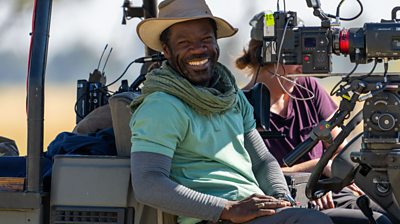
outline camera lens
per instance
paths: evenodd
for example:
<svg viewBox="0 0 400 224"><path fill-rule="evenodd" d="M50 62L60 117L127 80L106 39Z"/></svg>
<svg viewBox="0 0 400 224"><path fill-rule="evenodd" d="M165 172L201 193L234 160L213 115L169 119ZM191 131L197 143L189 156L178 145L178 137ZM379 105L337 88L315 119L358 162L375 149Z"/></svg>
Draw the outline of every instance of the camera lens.
<svg viewBox="0 0 400 224"><path fill-rule="evenodd" d="M339 48L340 52L344 54L348 54L349 52L349 36L350 32L346 29L342 29L340 32L339 39Z"/></svg>

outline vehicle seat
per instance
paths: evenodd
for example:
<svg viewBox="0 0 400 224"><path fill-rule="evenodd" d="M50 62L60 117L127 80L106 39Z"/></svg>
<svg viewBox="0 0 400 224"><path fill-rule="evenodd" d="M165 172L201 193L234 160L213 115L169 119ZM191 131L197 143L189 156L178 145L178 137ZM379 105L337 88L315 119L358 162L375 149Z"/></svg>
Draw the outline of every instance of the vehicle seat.
<svg viewBox="0 0 400 224"><path fill-rule="evenodd" d="M118 156L130 156L131 146L131 132L129 127L129 123L131 116L131 111L129 107L132 100L140 94L132 92L123 92L114 95L109 99L109 103L111 111L112 124L114 129L116 147ZM134 224L147 224L151 223L158 224L176 224L177 216L170 214L164 212L159 209L154 208L137 202L134 196L132 186L131 189L131 198L129 199L135 210Z"/></svg>
<svg viewBox="0 0 400 224"><path fill-rule="evenodd" d="M260 134L263 139L274 138L281 138L285 136L282 133L269 130L270 124L270 94L269 90L265 84L261 83L256 83L251 89L247 90L242 90L250 104L254 107L254 117L256 121L256 127Z"/></svg>
<svg viewBox="0 0 400 224"><path fill-rule="evenodd" d="M138 96L138 93L127 91L129 92L124 92L113 95L109 100L110 109L111 113L112 125L114 130L116 147L118 156L130 156L131 146L131 134L129 126L129 122L131 117L131 111L129 107L132 100Z"/></svg>

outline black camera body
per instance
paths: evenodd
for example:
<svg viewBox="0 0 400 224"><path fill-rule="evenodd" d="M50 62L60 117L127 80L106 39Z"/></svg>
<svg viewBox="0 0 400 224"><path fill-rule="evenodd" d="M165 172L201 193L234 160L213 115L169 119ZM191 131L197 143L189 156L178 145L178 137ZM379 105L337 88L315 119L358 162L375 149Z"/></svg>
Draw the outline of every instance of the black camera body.
<svg viewBox="0 0 400 224"><path fill-rule="evenodd" d="M363 139L363 149L368 150L391 150L400 148L400 94L399 96L400 88L400 77L397 75L391 75L387 77L389 84L391 85L387 85L383 91L379 91L372 97L366 99L363 109L364 132ZM379 88L378 85L383 82L383 76L371 76L360 79L367 84L366 91L373 91Z"/></svg>
<svg viewBox="0 0 400 224"><path fill-rule="evenodd" d="M265 64L275 63L279 62L285 64L303 65L303 72L308 74L317 73L327 73L331 71L331 56L333 47L332 46L332 30L328 27L297 27L297 16L296 12L275 12L273 16L274 20L275 35L273 37L269 36L263 36L262 62ZM264 22L266 18L262 18Z"/></svg>
<svg viewBox="0 0 400 224"><path fill-rule="evenodd" d="M368 63L373 60L394 59L400 59L400 23L395 22L396 17L389 21L382 20L380 23L367 23L361 28L342 29L332 28L330 19L322 20L321 26L297 26L297 12L285 12L279 11L273 13L273 17L264 16L260 16L258 23L262 23L264 27L273 25L274 32L266 33L264 29L258 29L254 32L262 32L263 42L261 57L264 64L279 63L286 64L303 65L303 73L307 74L330 73L332 69L332 54L342 55L349 55L351 63L364 64ZM267 20L267 18L273 18L273 22L271 19ZM392 16L396 13L392 12Z"/></svg>
<svg viewBox="0 0 400 224"><path fill-rule="evenodd" d="M83 79L77 81L77 100L75 109L76 111L76 123L77 123L95 109L108 103L109 94L106 87L100 82L91 82Z"/></svg>

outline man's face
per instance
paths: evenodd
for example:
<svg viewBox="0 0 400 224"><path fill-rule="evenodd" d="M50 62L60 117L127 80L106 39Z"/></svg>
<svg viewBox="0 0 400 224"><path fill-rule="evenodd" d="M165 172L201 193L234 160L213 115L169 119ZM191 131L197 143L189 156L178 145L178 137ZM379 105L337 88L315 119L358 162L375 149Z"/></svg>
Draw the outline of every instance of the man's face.
<svg viewBox="0 0 400 224"><path fill-rule="evenodd" d="M198 20L194 20L175 24L169 28L169 34L167 43L163 45L164 55L172 67L194 85L204 86L208 86L214 74L214 68L219 56L219 49L213 27L208 19L202 19Z"/></svg>

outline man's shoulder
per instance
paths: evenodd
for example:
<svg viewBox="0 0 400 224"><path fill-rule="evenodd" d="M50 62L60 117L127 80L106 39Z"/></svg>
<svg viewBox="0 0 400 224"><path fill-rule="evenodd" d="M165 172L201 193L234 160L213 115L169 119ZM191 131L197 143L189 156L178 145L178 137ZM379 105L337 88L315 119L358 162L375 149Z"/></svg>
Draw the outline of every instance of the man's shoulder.
<svg viewBox="0 0 400 224"><path fill-rule="evenodd" d="M154 92L145 97L145 98L141 104L138 109L147 113L146 111L152 111L152 113L164 114L171 113L182 113L187 110L187 105L181 100L177 97L173 95L163 92Z"/></svg>

